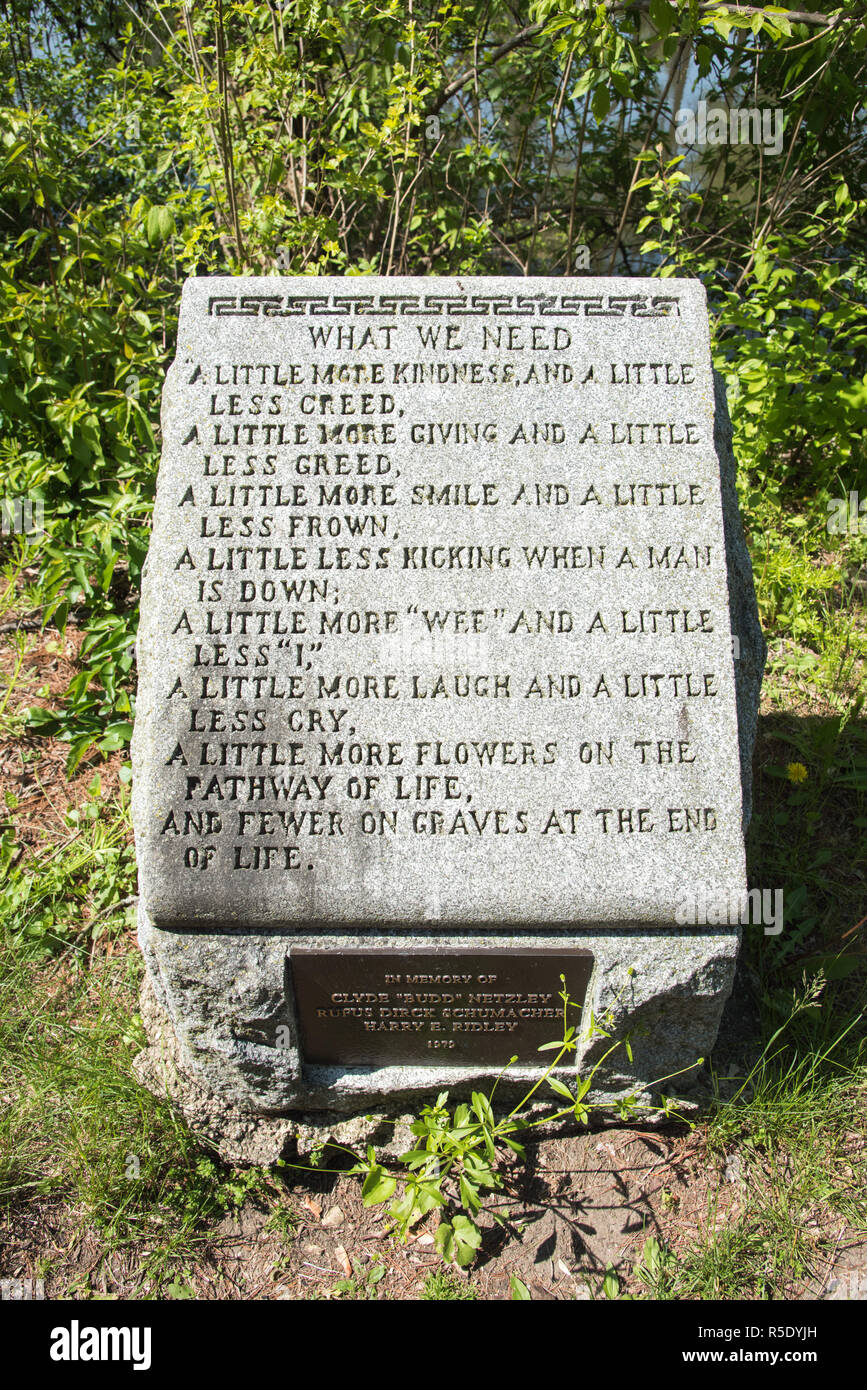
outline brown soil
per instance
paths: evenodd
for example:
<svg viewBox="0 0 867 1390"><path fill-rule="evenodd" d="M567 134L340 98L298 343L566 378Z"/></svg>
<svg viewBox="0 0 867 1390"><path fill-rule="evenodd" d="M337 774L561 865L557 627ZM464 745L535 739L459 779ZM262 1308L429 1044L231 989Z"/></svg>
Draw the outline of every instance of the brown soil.
<svg viewBox="0 0 867 1390"><path fill-rule="evenodd" d="M470 1274L450 1270L458 1284L469 1283L480 1301L510 1300L512 1275L521 1279L536 1302L603 1299L602 1280L608 1268L617 1275L620 1295L649 1296L636 1268L649 1235L676 1256L737 1220L744 1194L735 1170L721 1158L709 1163L701 1132L646 1132L614 1128L541 1141L525 1166L513 1168L508 1191L494 1207L503 1225L486 1220L481 1254ZM160 1288L161 1298L280 1300L360 1298L411 1300L424 1298L426 1276L444 1269L434 1249L435 1217L422 1224L404 1245L391 1236L383 1208L364 1208L357 1178L323 1172L310 1175L280 1192L281 1230L276 1230L268 1210L253 1199L202 1234L201 1251ZM102 1240L59 1201L36 1201L0 1222L3 1250L0 1269L3 1278L35 1278L39 1260L52 1262L44 1290L47 1298L143 1298L153 1291L146 1241L106 1254ZM788 1282L784 1296L791 1299L867 1297L867 1244L839 1220L835 1229L817 1220L815 1268Z"/></svg>
<svg viewBox="0 0 867 1390"><path fill-rule="evenodd" d="M17 841L26 853L52 847L68 836L67 811L83 803L96 772L100 775L101 795L112 800L120 789L118 774L125 757L119 753L104 756L95 749L82 761L71 779L66 774L69 745L59 740L29 736L22 726L21 711L27 707L52 708L78 671L77 656L86 633L69 625L64 634L50 628L43 632L18 629L12 627L23 615L5 612L2 627L7 630L0 633L0 706L9 691L0 731L0 814L8 814L11 798L15 797L14 816ZM23 660L19 661L19 641L23 648Z"/></svg>

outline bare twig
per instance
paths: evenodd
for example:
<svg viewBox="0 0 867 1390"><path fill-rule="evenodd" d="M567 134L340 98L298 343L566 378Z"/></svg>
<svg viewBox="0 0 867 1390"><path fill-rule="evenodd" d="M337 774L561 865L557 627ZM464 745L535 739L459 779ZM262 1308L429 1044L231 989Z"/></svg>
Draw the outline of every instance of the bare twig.
<svg viewBox="0 0 867 1390"><path fill-rule="evenodd" d="M632 177L622 213L615 236L607 273L612 273L618 249L626 223L635 187L641 167L641 157L647 150L654 136L658 119L678 70L688 40L685 36L680 41L675 60L671 65L668 78L652 117L642 148L635 160Z"/></svg>

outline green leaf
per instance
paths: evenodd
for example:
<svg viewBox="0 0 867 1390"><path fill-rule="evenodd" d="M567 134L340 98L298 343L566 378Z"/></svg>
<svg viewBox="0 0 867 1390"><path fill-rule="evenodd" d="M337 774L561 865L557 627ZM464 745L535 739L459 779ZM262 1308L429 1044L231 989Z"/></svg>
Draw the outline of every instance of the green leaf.
<svg viewBox="0 0 867 1390"><path fill-rule="evenodd" d="M572 1103L574 1098L570 1090L564 1083L553 1077L548 1077L548 1085L557 1093Z"/></svg>
<svg viewBox="0 0 867 1390"><path fill-rule="evenodd" d="M375 1165L367 1175L362 1187L362 1199L365 1206L376 1205L388 1200L394 1192L396 1187L396 1179L390 1175L379 1165Z"/></svg>
<svg viewBox="0 0 867 1390"><path fill-rule="evenodd" d="M472 1097L472 1107L479 1120L484 1124L494 1127L495 1121L492 1109L488 1098L481 1093L473 1092Z"/></svg>
<svg viewBox="0 0 867 1390"><path fill-rule="evenodd" d="M780 32L787 37L791 37L792 33L791 23L788 18L788 12L784 7L768 6L764 8L764 13L772 22L773 28Z"/></svg>
<svg viewBox="0 0 867 1390"><path fill-rule="evenodd" d="M176 1300L190 1300L196 1298L196 1294L192 1288L177 1281L173 1281L166 1286L166 1292L171 1299Z"/></svg>
<svg viewBox="0 0 867 1390"><path fill-rule="evenodd" d="M525 1147L519 1142L511 1138L502 1135L502 1140L510 1150L511 1150L521 1157L525 1157Z"/></svg>
<svg viewBox="0 0 867 1390"><path fill-rule="evenodd" d="M594 117L600 122L605 119L610 109L610 97L608 89L606 85L601 85L595 88L592 100L591 107Z"/></svg>
<svg viewBox="0 0 867 1390"><path fill-rule="evenodd" d="M531 1301L531 1296L528 1287L513 1273L510 1277L510 1283L511 1299L514 1301Z"/></svg>
<svg viewBox="0 0 867 1390"><path fill-rule="evenodd" d="M729 34L734 26L734 21L730 18L728 14L716 14L702 22L708 24L716 30L724 40L728 39Z"/></svg>
<svg viewBox="0 0 867 1390"><path fill-rule="evenodd" d="M105 735L99 742L99 748L104 753L114 752L126 746L130 742L132 735L132 722L125 721L121 723L113 724L108 728Z"/></svg>
<svg viewBox="0 0 867 1390"><path fill-rule="evenodd" d="M620 96L625 100L630 99L632 90L630 83L626 75L622 72L612 70L609 75L612 84Z"/></svg>
<svg viewBox="0 0 867 1390"><path fill-rule="evenodd" d="M466 1206L468 1210L476 1212L480 1209L480 1200L477 1188L466 1176L462 1174L459 1181L459 1188L462 1202Z"/></svg>
<svg viewBox="0 0 867 1390"><path fill-rule="evenodd" d="M446 1222L441 1222L435 1234L435 1245L444 1261L449 1262L454 1258L455 1248L454 1232L450 1224Z"/></svg>
<svg viewBox="0 0 867 1390"><path fill-rule="evenodd" d="M456 1247L455 1252L455 1258L458 1265L463 1268L467 1267L473 1262L476 1252L475 1248L471 1243L464 1240L455 1232Z"/></svg>
<svg viewBox="0 0 867 1390"><path fill-rule="evenodd" d="M575 100L587 94L599 79L601 75L597 69L589 66L581 75L575 85L572 92L572 99Z"/></svg>
<svg viewBox="0 0 867 1390"><path fill-rule="evenodd" d="M422 1165L437 1161L436 1154L429 1149L414 1149L398 1155L400 1162L411 1168L416 1168Z"/></svg>
<svg viewBox="0 0 867 1390"><path fill-rule="evenodd" d="M405 1234L412 1223L416 1213L415 1193L407 1190L402 1197L389 1208L389 1213L400 1226Z"/></svg>
<svg viewBox="0 0 867 1390"><path fill-rule="evenodd" d="M482 1235L475 1223L465 1216L458 1215L454 1217L452 1224L455 1236L460 1242L469 1246L474 1250L480 1247L482 1239Z"/></svg>
<svg viewBox="0 0 867 1390"><path fill-rule="evenodd" d="M147 214L145 226L148 243L153 246L162 243L175 233L175 221L174 216L170 208L164 205L157 205L150 208Z"/></svg>
<svg viewBox="0 0 867 1390"><path fill-rule="evenodd" d="M666 0L650 0L649 15L651 22L659 35L664 38L670 33L677 20L677 12L674 6Z"/></svg>

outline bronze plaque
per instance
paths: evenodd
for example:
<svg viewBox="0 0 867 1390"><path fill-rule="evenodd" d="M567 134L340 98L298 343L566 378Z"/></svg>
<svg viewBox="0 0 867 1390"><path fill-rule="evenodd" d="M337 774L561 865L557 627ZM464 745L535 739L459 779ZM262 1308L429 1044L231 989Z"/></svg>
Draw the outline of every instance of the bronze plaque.
<svg viewBox="0 0 867 1390"><path fill-rule="evenodd" d="M589 951L569 950L452 951L433 949L402 952L389 949L318 951L292 950L291 959L303 1057L306 1063L354 1066L418 1065L444 1066L504 1065L516 1054L520 1063L538 1062L538 1047L563 1037L562 974L570 1000L569 1023L577 1028L594 958Z"/></svg>

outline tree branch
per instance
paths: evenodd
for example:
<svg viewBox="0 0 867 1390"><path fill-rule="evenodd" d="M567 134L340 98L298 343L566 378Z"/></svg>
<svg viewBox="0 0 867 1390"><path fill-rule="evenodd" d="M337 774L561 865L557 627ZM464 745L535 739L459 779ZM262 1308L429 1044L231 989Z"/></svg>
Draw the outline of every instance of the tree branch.
<svg viewBox="0 0 867 1390"><path fill-rule="evenodd" d="M518 47L524 44L541 32L545 26L541 22L526 27L493 51L486 60L485 66L491 66ZM478 67L474 65L466 70L448 84L434 100L428 109L429 113L436 113L464 86L478 76Z"/></svg>
<svg viewBox="0 0 867 1390"><path fill-rule="evenodd" d="M544 31L546 24L539 22L525 27L490 53L484 61L484 68L494 65L517 48L524 45ZM475 64L462 72L444 87L427 108L427 114L436 114L459 91L468 83L477 79L480 71L480 65ZM780 11L782 17L792 22L832 29L845 18L845 14L829 15L822 13L793 10ZM735 15L765 14L762 6L744 6L734 3L720 3L716 0L704 0L699 6L700 11L725 11ZM649 0L636 0L632 3L605 5L612 15L631 13L647 13L650 7Z"/></svg>

